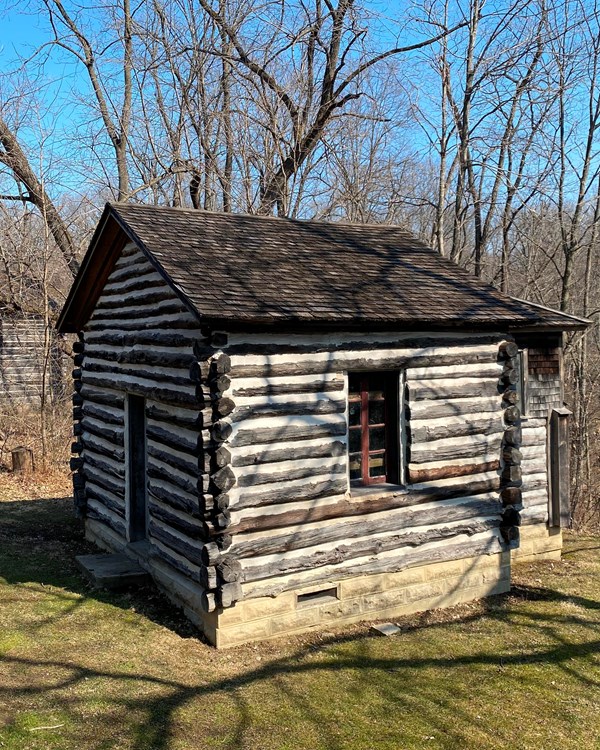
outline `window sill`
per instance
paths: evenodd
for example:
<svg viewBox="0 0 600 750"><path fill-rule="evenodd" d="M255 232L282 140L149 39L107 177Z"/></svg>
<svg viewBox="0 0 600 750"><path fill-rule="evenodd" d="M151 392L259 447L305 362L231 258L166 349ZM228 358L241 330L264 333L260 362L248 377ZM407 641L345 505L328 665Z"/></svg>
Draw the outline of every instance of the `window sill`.
<svg viewBox="0 0 600 750"><path fill-rule="evenodd" d="M404 495L408 494L407 486L388 483L378 483L378 484L359 486L352 486L350 489L350 498L362 498L366 496L373 497L400 495Z"/></svg>

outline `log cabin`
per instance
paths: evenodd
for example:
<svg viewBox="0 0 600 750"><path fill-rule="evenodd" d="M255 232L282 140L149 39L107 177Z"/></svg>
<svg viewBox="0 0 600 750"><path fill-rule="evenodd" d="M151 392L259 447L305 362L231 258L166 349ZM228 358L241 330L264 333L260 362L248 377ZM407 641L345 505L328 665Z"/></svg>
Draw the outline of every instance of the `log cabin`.
<svg viewBox="0 0 600 750"><path fill-rule="evenodd" d="M563 404L562 345L564 331L584 330L588 321L503 295L397 227L322 223L124 204L107 205L57 324L60 333L74 332L74 442L71 462L76 508L85 521L87 537L104 549L135 558L215 646L223 647L356 621L385 619L509 591L512 560L561 556L561 529L568 521L568 411Z"/></svg>

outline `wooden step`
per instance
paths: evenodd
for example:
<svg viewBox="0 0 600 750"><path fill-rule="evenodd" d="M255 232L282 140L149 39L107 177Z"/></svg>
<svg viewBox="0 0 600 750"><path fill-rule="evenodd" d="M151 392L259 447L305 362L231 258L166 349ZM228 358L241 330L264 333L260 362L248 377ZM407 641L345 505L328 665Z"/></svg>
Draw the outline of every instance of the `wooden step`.
<svg viewBox="0 0 600 750"><path fill-rule="evenodd" d="M96 587L116 590L147 585L151 582L151 576L138 563L123 554L92 554L77 556L75 560L81 569Z"/></svg>

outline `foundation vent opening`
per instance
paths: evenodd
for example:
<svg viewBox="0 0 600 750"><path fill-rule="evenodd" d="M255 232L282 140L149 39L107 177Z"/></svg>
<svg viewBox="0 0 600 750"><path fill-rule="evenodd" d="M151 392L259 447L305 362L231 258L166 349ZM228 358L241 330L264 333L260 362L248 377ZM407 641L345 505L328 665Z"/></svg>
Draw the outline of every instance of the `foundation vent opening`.
<svg viewBox="0 0 600 750"><path fill-rule="evenodd" d="M325 603L329 603L338 599L337 591L337 587L329 587L331 588L321 589L297 595L297 607L300 608L319 605Z"/></svg>

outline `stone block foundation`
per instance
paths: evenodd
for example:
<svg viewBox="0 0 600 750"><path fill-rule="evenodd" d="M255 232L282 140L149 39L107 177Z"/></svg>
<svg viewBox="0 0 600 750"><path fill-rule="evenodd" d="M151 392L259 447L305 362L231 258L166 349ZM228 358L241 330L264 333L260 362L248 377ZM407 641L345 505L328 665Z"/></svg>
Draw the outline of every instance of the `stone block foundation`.
<svg viewBox="0 0 600 750"><path fill-rule="evenodd" d="M218 648L225 648L284 635L294 634L364 621L396 618L432 609L447 607L484 597L510 591L510 552L503 552L498 554L419 566L399 572L357 577L307 589L284 593L276 597L267 597L237 602L234 607L218 612L215 643Z"/></svg>
<svg viewBox="0 0 600 750"><path fill-rule="evenodd" d="M520 561L530 562L538 560L560 560L562 548L562 532L560 528L556 527L549 527L545 524L538 524L534 525L521 527L520 532L520 546L511 551L513 559Z"/></svg>

